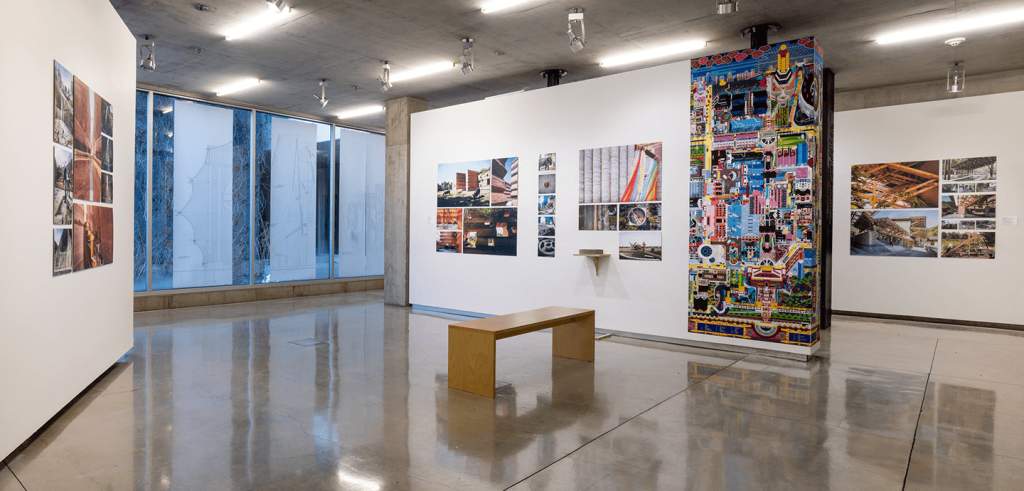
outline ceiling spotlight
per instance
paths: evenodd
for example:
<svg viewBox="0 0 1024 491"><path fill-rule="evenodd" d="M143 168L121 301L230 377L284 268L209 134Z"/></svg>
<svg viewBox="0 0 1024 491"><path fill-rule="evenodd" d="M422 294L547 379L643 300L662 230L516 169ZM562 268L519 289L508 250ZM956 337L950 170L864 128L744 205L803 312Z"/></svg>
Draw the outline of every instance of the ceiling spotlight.
<svg viewBox="0 0 1024 491"><path fill-rule="evenodd" d="M953 47L957 47L957 46L967 40L963 37L957 37L955 38L949 39L944 42L945 44Z"/></svg>
<svg viewBox="0 0 1024 491"><path fill-rule="evenodd" d="M283 0L266 0L266 4L269 9L276 12L281 12L284 8L283 4Z"/></svg>
<svg viewBox="0 0 1024 491"><path fill-rule="evenodd" d="M964 85L966 74L964 64L957 60L953 65L950 66L947 76L947 92L954 93L959 93L964 91Z"/></svg>
<svg viewBox="0 0 1024 491"><path fill-rule="evenodd" d="M390 79L390 66L387 60L381 62L383 66L383 73L377 78L381 85L380 89L382 93L385 93L393 86Z"/></svg>
<svg viewBox="0 0 1024 491"><path fill-rule="evenodd" d="M206 5L196 3L198 4L194 4L194 8L198 11L202 11L201 12L210 10L208 9L210 8Z"/></svg>
<svg viewBox="0 0 1024 491"><path fill-rule="evenodd" d="M734 0L719 0L717 4L717 14L729 14L738 11L738 1Z"/></svg>
<svg viewBox="0 0 1024 491"><path fill-rule="evenodd" d="M584 15L582 8L573 8L569 10L568 21L568 28L569 44L572 51L577 52L581 50L586 46L585 37ZM577 23L580 27L580 34L578 37L574 32L574 27Z"/></svg>
<svg viewBox="0 0 1024 491"><path fill-rule="evenodd" d="M459 58L462 64L461 68L464 75L467 75L475 70L474 60L472 50L473 38L462 38L463 45L462 47L463 51Z"/></svg>
<svg viewBox="0 0 1024 491"><path fill-rule="evenodd" d="M327 97L326 98L327 79L320 79L321 92L319 96L314 93L314 97L320 102L322 108L325 108L329 101Z"/></svg>
<svg viewBox="0 0 1024 491"><path fill-rule="evenodd" d="M154 56L155 48L154 36L148 35L143 35L144 42L140 45L140 57L141 59L140 66L143 70L151 72L155 71L155 60Z"/></svg>

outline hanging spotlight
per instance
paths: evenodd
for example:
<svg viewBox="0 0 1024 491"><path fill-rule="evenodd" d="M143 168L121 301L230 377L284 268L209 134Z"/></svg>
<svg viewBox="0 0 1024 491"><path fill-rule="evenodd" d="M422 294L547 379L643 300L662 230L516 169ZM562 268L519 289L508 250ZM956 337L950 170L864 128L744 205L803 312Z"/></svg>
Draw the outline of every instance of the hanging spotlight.
<svg viewBox="0 0 1024 491"><path fill-rule="evenodd" d="M377 78L381 85L380 89L382 93L385 93L393 86L390 80L390 66L387 60L381 62L383 66L383 71L382 75Z"/></svg>
<svg viewBox="0 0 1024 491"><path fill-rule="evenodd" d="M584 16L582 8L573 8L569 10L568 23L568 28L569 44L572 51L577 52L581 50L586 46L585 37ZM574 32L574 25L578 23L580 27L580 34L578 37Z"/></svg>
<svg viewBox="0 0 1024 491"><path fill-rule="evenodd" d="M269 9L276 12L281 12L283 9L283 0L266 0L266 4Z"/></svg>
<svg viewBox="0 0 1024 491"><path fill-rule="evenodd" d="M475 70L474 60L472 50L473 38L462 38L463 45L462 47L463 51L459 58L462 64L461 68L464 75L467 75Z"/></svg>
<svg viewBox="0 0 1024 491"><path fill-rule="evenodd" d="M950 67L947 74L947 92L952 93L959 93L964 91L964 86L966 74L963 62L959 61L955 61ZM958 46L967 39L959 36L945 41L945 44L954 47L954 57Z"/></svg>
<svg viewBox="0 0 1024 491"><path fill-rule="evenodd" d="M144 35L141 37L145 40L140 47L140 57L141 59L140 66L143 70L151 72L155 71L155 60L154 56L155 48L154 36L148 35ZM144 49L148 51L148 55L144 55Z"/></svg>
<svg viewBox="0 0 1024 491"><path fill-rule="evenodd" d="M314 93L314 97L320 102L322 108L325 108L329 101L326 96L326 90L328 79L320 79L321 92L319 96Z"/></svg>
<svg viewBox="0 0 1024 491"><path fill-rule="evenodd" d="M717 4L717 14L729 14L738 11L738 1L734 0L719 0Z"/></svg>

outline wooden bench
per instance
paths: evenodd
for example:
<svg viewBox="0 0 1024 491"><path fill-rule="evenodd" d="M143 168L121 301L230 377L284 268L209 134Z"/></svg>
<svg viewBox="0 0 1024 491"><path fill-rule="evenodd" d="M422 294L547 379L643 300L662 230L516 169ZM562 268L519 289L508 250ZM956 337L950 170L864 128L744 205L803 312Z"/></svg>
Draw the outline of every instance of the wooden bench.
<svg viewBox="0 0 1024 491"><path fill-rule="evenodd" d="M448 387L457 389L493 398L495 387L495 349L497 340L553 327L553 355L568 358L593 362L595 350L595 311L591 310L563 307L547 307L534 310L463 322L449 325L448 356Z"/></svg>

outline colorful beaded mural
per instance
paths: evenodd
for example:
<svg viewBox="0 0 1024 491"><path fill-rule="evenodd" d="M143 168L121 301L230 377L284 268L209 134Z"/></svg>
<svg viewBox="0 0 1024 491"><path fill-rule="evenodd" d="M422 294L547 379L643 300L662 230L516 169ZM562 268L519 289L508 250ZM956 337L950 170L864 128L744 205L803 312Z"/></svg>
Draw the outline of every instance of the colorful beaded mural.
<svg viewBox="0 0 1024 491"><path fill-rule="evenodd" d="M821 177L815 166L821 162L821 52L813 37L703 58L692 61L690 178L689 307L689 332L809 346L818 342L819 242Z"/></svg>

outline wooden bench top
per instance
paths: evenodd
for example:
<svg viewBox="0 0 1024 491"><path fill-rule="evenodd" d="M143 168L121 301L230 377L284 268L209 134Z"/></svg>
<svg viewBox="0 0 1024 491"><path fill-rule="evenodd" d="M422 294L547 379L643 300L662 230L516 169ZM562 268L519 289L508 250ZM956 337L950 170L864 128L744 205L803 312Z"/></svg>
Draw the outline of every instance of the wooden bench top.
<svg viewBox="0 0 1024 491"><path fill-rule="evenodd" d="M594 310L553 306L539 309L450 324L450 328L474 331L483 331L495 333L495 339L501 339L565 324L572 322L574 318L594 315Z"/></svg>

